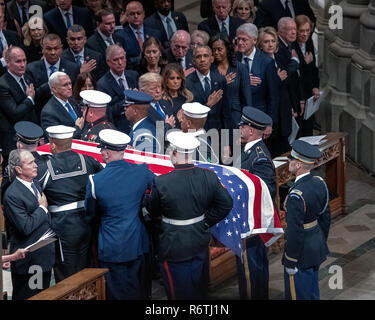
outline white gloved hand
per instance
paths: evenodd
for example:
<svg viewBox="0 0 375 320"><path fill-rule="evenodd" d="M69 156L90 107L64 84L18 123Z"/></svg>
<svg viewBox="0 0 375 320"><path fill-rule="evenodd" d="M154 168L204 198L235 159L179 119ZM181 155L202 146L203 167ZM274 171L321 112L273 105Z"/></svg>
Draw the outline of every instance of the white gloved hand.
<svg viewBox="0 0 375 320"><path fill-rule="evenodd" d="M285 267L286 272L290 275L294 275L298 272L298 268L296 267L292 269L293 268L289 268Z"/></svg>

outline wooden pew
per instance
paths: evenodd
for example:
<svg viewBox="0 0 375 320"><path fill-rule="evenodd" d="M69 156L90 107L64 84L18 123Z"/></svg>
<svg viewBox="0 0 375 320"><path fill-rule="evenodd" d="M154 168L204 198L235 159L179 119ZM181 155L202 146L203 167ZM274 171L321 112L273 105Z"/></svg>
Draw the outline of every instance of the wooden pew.
<svg viewBox="0 0 375 320"><path fill-rule="evenodd" d="M86 268L51 287L28 299L29 300L106 300L105 283L104 275L108 272L108 269L96 268Z"/></svg>

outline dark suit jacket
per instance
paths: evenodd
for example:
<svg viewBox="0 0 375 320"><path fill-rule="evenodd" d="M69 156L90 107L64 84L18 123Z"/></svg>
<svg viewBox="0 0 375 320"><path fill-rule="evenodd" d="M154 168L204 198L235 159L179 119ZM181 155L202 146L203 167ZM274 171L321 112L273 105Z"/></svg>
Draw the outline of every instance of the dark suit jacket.
<svg viewBox="0 0 375 320"><path fill-rule="evenodd" d="M20 40L17 33L15 31L7 30L2 30L4 36L8 44L8 48L11 45L16 46L20 46ZM6 66L5 68L0 62L0 76L2 76L7 70Z"/></svg>
<svg viewBox="0 0 375 320"><path fill-rule="evenodd" d="M277 24L280 18L287 16L284 8L280 1L281 0L264 0L259 3L258 9L256 13L256 18L254 24L259 28L269 26L271 26L277 29ZM296 16L302 14L308 16L312 22L316 21L314 14L307 0L292 0L294 10Z"/></svg>
<svg viewBox="0 0 375 320"><path fill-rule="evenodd" d="M125 96L119 85L115 79L109 71L97 82L97 89L110 95L112 98L111 102L107 106L107 119L114 124L117 129L129 135L131 124L126 118L124 112L124 108ZM125 70L125 75L129 88L138 88L138 73L132 70Z"/></svg>
<svg viewBox="0 0 375 320"><path fill-rule="evenodd" d="M38 201L34 194L29 189L16 179L8 188L4 196L4 214L6 221L8 233L8 237L10 241L10 252L13 253L20 248L24 248L38 240L47 230L51 228L51 218L50 213L46 214L44 210L39 207ZM54 244L52 243L32 252L27 253L25 258L13 262L11 267L12 273L19 274L28 274L30 265L38 265L42 268L43 272L51 271L55 261L55 255ZM42 192L37 181L34 182L40 192Z"/></svg>
<svg viewBox="0 0 375 320"><path fill-rule="evenodd" d="M279 79L275 65L274 60L270 57L257 49L252 64L252 68L251 72L254 76L258 77L262 80L261 84L255 86L251 86L252 94L252 101L253 107L257 108L271 116L274 125L277 125L278 121L279 90ZM240 53L238 56L239 61L242 61L242 56Z"/></svg>
<svg viewBox="0 0 375 320"><path fill-rule="evenodd" d="M306 52L312 53L313 59L312 63L306 64L306 63L302 52L300 46L296 43L294 47L298 55L300 62L300 72L302 83L302 93L303 91L302 97L305 101L312 96L312 88L319 88L319 71L316 65L315 52L313 43L311 37L310 37L306 43Z"/></svg>
<svg viewBox="0 0 375 320"><path fill-rule="evenodd" d="M96 68L91 72L95 79L95 80L99 80L107 71L108 67L103 58L101 54L93 50L86 47L84 49L84 61L88 61L92 59L96 60ZM62 58L63 58L72 62L78 65L73 54L70 49L71 48L68 48L63 51Z"/></svg>
<svg viewBox="0 0 375 320"><path fill-rule="evenodd" d="M95 31L94 34L89 37L86 43L86 46L91 49L101 54L104 60L106 60L106 52L107 46L106 44L98 32L99 31ZM125 49L126 47L124 40L115 33L112 36L114 43L117 43Z"/></svg>
<svg viewBox="0 0 375 320"><path fill-rule="evenodd" d="M16 0L12 0L7 3L7 11L10 19L15 19L20 27L21 27L21 29L25 22L22 23L22 17L20 17L20 16L16 2ZM29 8L34 5L38 5L42 8L43 12L46 12L46 8L47 9L44 2L43 1L35 0L29 0ZM29 14L29 18L33 16L33 14Z"/></svg>
<svg viewBox="0 0 375 320"><path fill-rule="evenodd" d="M39 113L32 101L28 98L15 79L7 72L0 78L0 147L4 150L1 152L5 155L9 155L10 151L16 148L16 144L14 138L15 133L14 128L15 123L22 120L26 121L30 121L35 123L39 123Z"/></svg>
<svg viewBox="0 0 375 320"><path fill-rule="evenodd" d="M47 71L45 65L44 60L39 60L31 63L27 65L26 72L27 76L30 78L30 82L34 84L34 86L36 93L36 97L35 101L37 105L41 108L46 104L51 97L51 91L49 86L48 81ZM59 71L62 71L68 74L73 84L77 77L80 71L80 69L77 64L63 58L61 58L60 61Z"/></svg>
<svg viewBox="0 0 375 320"><path fill-rule="evenodd" d="M166 32L162 21L158 13L156 11L155 13L146 19L145 18L144 24L150 28L154 29L159 31L161 35L162 36L161 41L164 47L167 48L170 46L170 43ZM189 32L189 29L187 21L185 15L181 12L171 12L172 19L173 19L176 25L177 30L184 30L188 32Z"/></svg>
<svg viewBox="0 0 375 320"><path fill-rule="evenodd" d="M124 28L116 32L117 35L122 38L125 44L125 48L127 61L127 69L136 69L140 61L141 50L137 39L134 34L129 25ZM153 29L148 27L144 25L143 31L144 33L144 41L151 37L153 37L161 41L162 37L161 33L157 29Z"/></svg>
<svg viewBox="0 0 375 320"><path fill-rule="evenodd" d="M60 36L64 49L68 47L66 39L67 33L67 29L65 23L65 17L62 16L59 9L57 7L44 14L44 20L47 26L50 33L54 33ZM73 20L74 24L81 25L85 30L87 37L90 37L94 32L95 27L92 23L90 12L87 8L83 8L79 7L73 5Z"/></svg>
<svg viewBox="0 0 375 320"><path fill-rule="evenodd" d="M207 131L212 128L218 129L227 128L227 129L231 128L232 123L231 112L231 107L228 99L227 92L227 88L226 81L225 77L220 75L217 71L211 70L210 74L211 80L211 93L220 89L224 90L223 91L223 95L221 100L216 104L212 107L208 114L206 123L204 128ZM195 71L189 75L186 80L186 87L192 92L194 96L193 101L206 105L207 101L207 97L205 93L196 71Z"/></svg>
<svg viewBox="0 0 375 320"><path fill-rule="evenodd" d="M227 85L227 95L230 102L231 109L232 123L232 128L238 128L238 124L241 120L242 112L243 107L248 106L252 106L252 98L250 82L249 76L246 68L241 62L237 62L235 67L229 65L227 72L227 74L233 72L237 74L233 82ZM217 70L217 66L213 64L213 70Z"/></svg>
<svg viewBox="0 0 375 320"><path fill-rule="evenodd" d="M203 21L198 25L198 30L202 30L207 32L210 36L211 37L218 33L220 33L220 28L216 20L215 16L210 16L210 17ZM229 37L231 41L236 37L236 31L239 26L245 23L243 20L235 17L230 16L229 19Z"/></svg>
<svg viewBox="0 0 375 320"><path fill-rule="evenodd" d="M55 97L56 96L52 96L48 102L44 107L41 113L41 126L45 133L45 136L48 137L46 130L49 126L62 125L71 127L75 127L76 131L74 132L73 139L81 139L81 130L79 127L75 126L75 122L71 116L67 111ZM77 117L83 116L82 115L81 111L77 108L74 107L73 103L70 103L76 113Z"/></svg>
<svg viewBox="0 0 375 320"><path fill-rule="evenodd" d="M188 69L195 66L194 65L192 60L193 58L193 51L190 49L189 48L185 57L185 68ZM168 63L176 63L180 64L181 60L177 60L175 56L173 54L171 48L168 48L166 52L167 59Z"/></svg>

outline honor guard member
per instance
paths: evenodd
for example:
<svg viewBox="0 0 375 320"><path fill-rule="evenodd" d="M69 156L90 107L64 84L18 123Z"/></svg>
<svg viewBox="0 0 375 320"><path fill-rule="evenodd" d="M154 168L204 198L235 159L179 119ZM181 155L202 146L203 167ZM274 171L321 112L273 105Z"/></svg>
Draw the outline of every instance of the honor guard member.
<svg viewBox="0 0 375 320"><path fill-rule="evenodd" d="M148 115L150 104L154 99L152 96L146 93L134 90L124 90L125 98L125 116L131 123L132 127L129 134L131 140L130 144L137 150L155 153L161 153L161 148L156 136L156 124ZM164 134L164 129L161 133Z"/></svg>
<svg viewBox="0 0 375 320"><path fill-rule="evenodd" d="M196 159L200 161L213 163L214 164L219 164L219 159L212 147L212 142L211 137L207 136L204 126L206 122L208 113L211 109L197 102L191 103L186 103L182 105L181 126L182 131L191 133L197 138L200 143L199 147L196 150ZM213 145L219 150L219 144L217 143ZM219 137L217 137L217 142L219 141Z"/></svg>
<svg viewBox="0 0 375 320"><path fill-rule="evenodd" d="M210 232L209 228L225 218L233 207L233 200L214 172L194 166L193 161L194 151L199 145L199 141L190 134L179 131L172 131L167 136L171 150L171 160L175 168L172 172L155 177L150 196L145 201L147 209L153 217L162 216L162 231L159 237L159 256L161 273L164 286L169 299L203 299L207 298L209 272L209 255L208 248L210 237Z"/></svg>
<svg viewBox="0 0 375 320"><path fill-rule="evenodd" d="M241 143L246 144L241 155L241 168L247 170L252 174L256 175L262 179L267 185L273 201L275 200L276 192L276 175L275 168L270 153L262 139L263 134L266 128L272 125L272 120L270 116L256 108L250 107L245 107L239 125L241 132ZM244 253L243 263L237 256L237 267L239 279L239 290L241 299L268 299L269 268L268 267L268 250L259 235L255 235L246 239L246 254Z"/></svg>
<svg viewBox="0 0 375 320"><path fill-rule="evenodd" d="M52 156L46 163L47 171L45 176L41 181L42 187L47 198L49 206L48 209L52 217L52 226L59 239L58 243L59 247L56 253L56 261L54 269L54 275L57 283L62 280L83 269L87 266L88 251L91 234L91 230L90 219L88 219L85 212L84 203L87 182L90 174L96 173L103 169L102 165L95 159L87 155L83 155L71 150L72 143L72 139L75 128L60 125L47 128Z"/></svg>
<svg viewBox="0 0 375 320"><path fill-rule="evenodd" d="M130 137L124 133L110 129L106 129L99 132L101 154L106 166L104 170L97 174L90 176L85 201L87 213L90 217L98 215L100 219L100 224L98 242L98 258L100 267L109 269L105 276L106 280L106 297L110 300L133 300L150 298L146 288L145 279L147 275L146 256L149 251L149 238L140 217L143 196L151 186L154 175L148 168L147 164L134 164L124 161L124 152L127 145L130 141Z"/></svg>
<svg viewBox="0 0 375 320"><path fill-rule="evenodd" d="M32 122L26 121L18 121L14 126L15 133L15 138L17 141L16 145L18 150L26 150L32 153L35 160L35 162L38 167L38 174L34 179L39 181L45 171L45 164L49 157L48 155L41 155L37 152L37 148L39 143L43 136L43 131L41 127L36 124ZM3 195L6 189L9 185L15 178L15 174L13 177L9 176L9 168L5 168L5 169L1 185L1 194Z"/></svg>
<svg viewBox="0 0 375 320"><path fill-rule="evenodd" d="M284 274L285 292L285 299L292 299L317 300L320 298L319 285L319 267L321 263L325 261L329 253L327 242L331 219L329 204L329 194L327 186L323 179L319 176L313 176L310 172L315 162L321 155L319 150L315 147L306 142L297 139L292 145L292 149L289 159L289 171L296 176L295 182L291 188L285 201L286 220L287 226L284 237L285 237L284 253L282 259L282 263L285 268Z"/></svg>
<svg viewBox="0 0 375 320"><path fill-rule="evenodd" d="M80 96L84 105L83 110L83 114L85 121L84 127L82 130L81 140L98 143L99 139L98 135L101 130L106 129L115 129L113 124L107 120L106 115L106 107L110 102L112 98L107 94L103 92L95 90L85 90L80 92Z"/></svg>

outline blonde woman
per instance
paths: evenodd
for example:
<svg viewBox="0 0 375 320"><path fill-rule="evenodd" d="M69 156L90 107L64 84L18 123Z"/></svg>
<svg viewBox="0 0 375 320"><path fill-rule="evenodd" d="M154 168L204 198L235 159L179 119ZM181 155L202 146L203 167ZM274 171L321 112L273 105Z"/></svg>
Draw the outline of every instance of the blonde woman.
<svg viewBox="0 0 375 320"><path fill-rule="evenodd" d="M253 0L235 0L233 4L231 14L232 16L237 17L243 20L247 23L253 23L255 19L256 13L256 11Z"/></svg>
<svg viewBox="0 0 375 320"><path fill-rule="evenodd" d="M46 34L48 33L48 29L42 18L34 17L30 18L28 22L23 26L22 31L24 40L21 46L24 51L25 51L26 56L28 64L33 61L40 60L43 54L42 55L41 41Z"/></svg>

